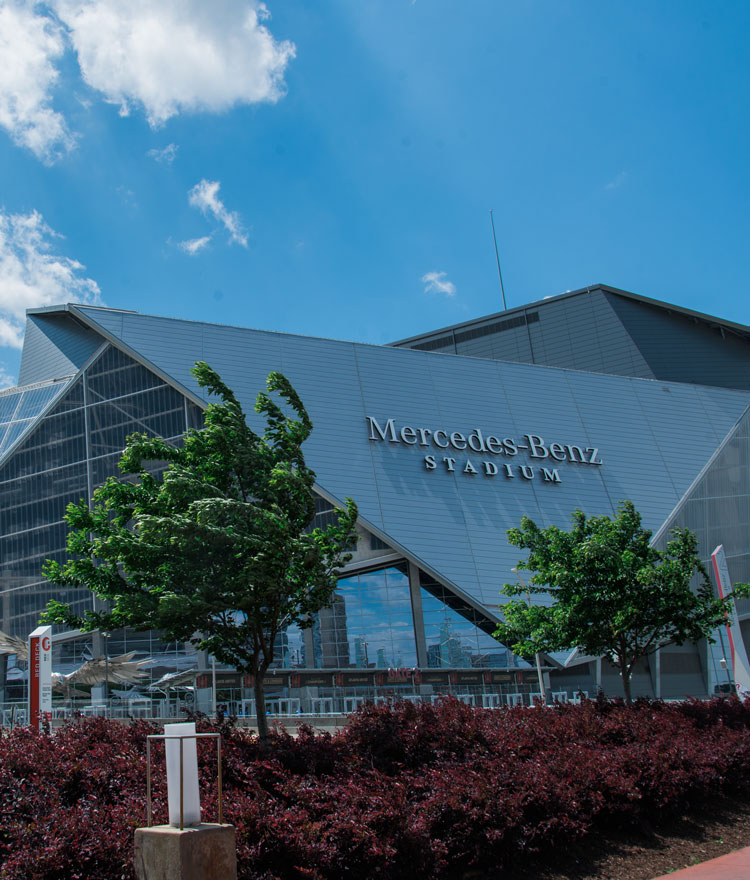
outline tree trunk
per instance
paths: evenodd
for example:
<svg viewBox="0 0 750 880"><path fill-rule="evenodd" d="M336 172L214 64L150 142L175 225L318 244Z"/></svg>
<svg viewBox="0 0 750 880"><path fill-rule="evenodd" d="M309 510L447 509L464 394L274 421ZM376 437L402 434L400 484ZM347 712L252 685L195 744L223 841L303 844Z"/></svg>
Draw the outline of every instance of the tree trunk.
<svg viewBox="0 0 750 880"><path fill-rule="evenodd" d="M632 704L631 683L631 669L628 665L621 666L621 672L626 704L630 705Z"/></svg>
<svg viewBox="0 0 750 880"><path fill-rule="evenodd" d="M267 745L269 732L265 701L264 681L266 670L260 667L255 674L254 679L254 690L256 713L256 718L260 742L264 745Z"/></svg>

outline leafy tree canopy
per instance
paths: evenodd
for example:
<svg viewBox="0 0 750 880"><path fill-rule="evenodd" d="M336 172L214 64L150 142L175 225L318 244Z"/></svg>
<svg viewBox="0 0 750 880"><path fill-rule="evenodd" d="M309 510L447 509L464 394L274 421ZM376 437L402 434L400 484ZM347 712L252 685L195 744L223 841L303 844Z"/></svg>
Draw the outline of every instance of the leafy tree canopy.
<svg viewBox="0 0 750 880"><path fill-rule="evenodd" d="M63 563L47 561L44 576L57 584L88 588L105 601L104 610L89 610L80 618L68 605L50 601L44 619L89 631L123 628L160 630L168 640L190 642L239 670L254 674L259 711L263 704L262 679L272 662L277 638L291 623L303 628L312 625L312 615L332 600L338 568L351 558L346 551L355 545L356 505L349 498L336 523L324 529L311 529L315 511L314 472L306 465L301 446L312 430L311 421L295 390L283 375L272 371L254 407L267 423L262 436L252 431L234 394L205 362L198 362L192 371L201 386L220 399L206 407L203 430L189 430L178 448L160 438L137 433L129 437L119 465L126 479L111 477L95 492L91 509L84 500L67 508L69 559ZM278 393L292 417L271 397Z"/></svg>
<svg viewBox="0 0 750 880"><path fill-rule="evenodd" d="M547 594L549 604L532 604L524 584L505 584L502 593L512 600L500 606L504 621L493 635L522 656L575 648L587 654L607 657L621 671L626 697L630 701L630 678L637 662L664 645L698 641L704 637L712 641L712 631L724 623L732 596L750 593L747 585L737 585L732 595L722 600L715 597L705 568L697 554L697 539L688 529L674 529L664 552L650 546L651 532L641 526L641 517L630 500L620 503L616 517L589 517L577 509L572 516L572 528L566 531L554 526L541 528L527 516L522 519L520 528L507 531L511 544L529 551L527 560L517 567L532 572L528 585L529 594ZM699 583L690 588L695 574Z"/></svg>

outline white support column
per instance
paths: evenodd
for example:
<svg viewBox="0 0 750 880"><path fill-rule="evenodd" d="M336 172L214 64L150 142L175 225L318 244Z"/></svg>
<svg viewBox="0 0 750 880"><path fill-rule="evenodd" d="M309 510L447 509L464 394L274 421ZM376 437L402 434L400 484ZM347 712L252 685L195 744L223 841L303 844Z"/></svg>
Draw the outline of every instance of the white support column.
<svg viewBox="0 0 750 880"><path fill-rule="evenodd" d="M421 589L419 581L419 568L413 563L409 561L408 574L417 656L417 663L420 668L426 668L428 664L426 641L421 595Z"/></svg>

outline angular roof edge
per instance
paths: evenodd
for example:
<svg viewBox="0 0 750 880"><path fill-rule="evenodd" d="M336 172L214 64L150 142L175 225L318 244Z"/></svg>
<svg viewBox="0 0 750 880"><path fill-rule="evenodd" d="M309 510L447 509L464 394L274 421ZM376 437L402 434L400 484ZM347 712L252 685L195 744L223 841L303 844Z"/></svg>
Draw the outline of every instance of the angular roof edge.
<svg viewBox="0 0 750 880"><path fill-rule="evenodd" d="M596 283L575 290L544 298L466 321L438 328L389 343L393 347L397 347L452 331L475 326L491 320L523 312L531 308L538 308L552 302L557 302L596 290L601 290L628 299L656 307L669 312L673 312L719 327L725 328L750 339L750 325L745 325L670 303L602 284Z"/></svg>
<svg viewBox="0 0 750 880"><path fill-rule="evenodd" d="M672 524L681 511L689 501L692 494L697 487L730 442L750 411L750 404L742 413L726 434L717 447L665 519L659 529L653 533L650 544L654 546L673 528Z"/></svg>
<svg viewBox="0 0 750 880"><path fill-rule="evenodd" d="M214 321L205 321L160 315L156 316L134 310L104 307L93 307L83 304L67 303L56 306L50 306L27 310L27 314L64 312L95 331L107 341L117 346L135 360L154 372L197 405L202 406L206 403L172 376L168 374L126 343L121 337L113 333L84 312L93 309L147 318L160 318L185 324L223 327L257 333L384 349L398 348L396 343L381 344L298 333L224 324ZM716 387L700 382L683 383L673 380L631 376L617 376L601 371L576 369L572 367L512 361L497 361L538 370L547 370L568 373L585 373L610 378L619 378L637 382L679 385L688 384L695 387L712 389ZM486 362L485 358L464 354L454 355L405 347L398 350L419 356L460 359L473 361ZM596 289L601 289L616 293L622 293L613 288L598 285L561 295L566 297ZM626 295L688 314L686 310L633 294ZM750 327L725 322L725 326L737 327L750 341ZM534 303L506 312L496 313L502 315L528 308ZM696 316L717 322L709 316L702 316L698 313L690 313ZM748 393L743 389L725 389L739 393ZM413 338L420 339L434 334L429 333ZM487 316L467 325L493 317ZM444 329L450 330L452 326Z"/></svg>
<svg viewBox="0 0 750 880"><path fill-rule="evenodd" d="M71 313L88 326L95 330L108 342L121 350L158 376L198 406L204 408L206 403L184 386L175 377L168 374L136 350L132 348L119 337L111 333L78 309L77 304L66 304L59 307L45 307L41 310L46 312L65 311ZM360 520L365 527L379 538L392 546L409 561L417 565L489 621L498 624L499 618L467 592L405 546L364 517L360 516ZM343 508L345 502L316 481L315 490L329 501ZM122 312L130 314L142 314L131 310L109 309L109 311ZM91 307L83 306L86 310Z"/></svg>

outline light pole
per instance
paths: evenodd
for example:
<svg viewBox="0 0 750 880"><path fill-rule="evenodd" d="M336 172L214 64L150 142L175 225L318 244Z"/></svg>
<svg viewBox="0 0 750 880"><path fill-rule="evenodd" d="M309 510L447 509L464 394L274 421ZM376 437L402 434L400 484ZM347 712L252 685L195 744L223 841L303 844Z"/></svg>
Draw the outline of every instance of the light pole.
<svg viewBox="0 0 750 880"><path fill-rule="evenodd" d="M108 641L110 636L110 632L102 632L101 635L104 643L105 659L105 711L108 715L109 705L109 672Z"/></svg>
<svg viewBox="0 0 750 880"><path fill-rule="evenodd" d="M547 694L544 682L539 651L535 655L536 664L540 693L545 704L547 704ZM520 575L517 567L513 567L511 570L525 589L527 597L527 602L530 609L532 605L528 585L527 585Z"/></svg>

